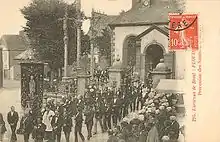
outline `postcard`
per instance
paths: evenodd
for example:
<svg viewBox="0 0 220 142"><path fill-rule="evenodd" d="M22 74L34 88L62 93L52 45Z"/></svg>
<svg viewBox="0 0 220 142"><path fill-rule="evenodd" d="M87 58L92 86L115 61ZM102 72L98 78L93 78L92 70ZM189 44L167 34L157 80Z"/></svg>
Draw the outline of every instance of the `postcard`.
<svg viewBox="0 0 220 142"><path fill-rule="evenodd" d="M64 142L74 141L105 142L219 142L220 113L218 91L218 78L220 70L218 66L220 33L219 7L220 1L190 0L75 0L23 0L12 1L4 1L0 8L0 14L3 20L0 25L0 132L0 141L37 142L49 141Z"/></svg>

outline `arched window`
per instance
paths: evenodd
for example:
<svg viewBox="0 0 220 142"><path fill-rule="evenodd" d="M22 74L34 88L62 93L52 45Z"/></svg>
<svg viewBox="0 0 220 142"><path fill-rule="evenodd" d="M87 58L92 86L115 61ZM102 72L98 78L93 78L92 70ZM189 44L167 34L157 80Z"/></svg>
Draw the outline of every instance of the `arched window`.
<svg viewBox="0 0 220 142"><path fill-rule="evenodd" d="M123 64L126 66L135 66L136 62L136 53L135 40L135 36L131 36L127 38L124 43L123 52Z"/></svg>

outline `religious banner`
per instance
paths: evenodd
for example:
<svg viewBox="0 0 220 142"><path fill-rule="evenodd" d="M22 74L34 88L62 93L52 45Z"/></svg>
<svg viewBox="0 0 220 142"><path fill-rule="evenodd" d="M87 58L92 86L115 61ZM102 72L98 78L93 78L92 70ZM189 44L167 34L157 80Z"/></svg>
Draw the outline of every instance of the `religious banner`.
<svg viewBox="0 0 220 142"><path fill-rule="evenodd" d="M41 109L43 101L43 84L44 68L44 64L38 63L21 63L21 104L23 109L27 109L27 108L31 109L33 113L37 114Z"/></svg>

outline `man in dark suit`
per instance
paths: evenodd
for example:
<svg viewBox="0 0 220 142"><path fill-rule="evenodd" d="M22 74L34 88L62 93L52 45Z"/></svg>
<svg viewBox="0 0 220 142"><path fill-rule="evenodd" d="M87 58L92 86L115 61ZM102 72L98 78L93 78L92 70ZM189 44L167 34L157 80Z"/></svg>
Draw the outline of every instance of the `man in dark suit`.
<svg viewBox="0 0 220 142"><path fill-rule="evenodd" d="M43 142L44 137L46 128L46 126L43 122L42 124L42 119L43 118L39 117L37 118L37 122L34 127L32 134L32 136L34 140L34 142Z"/></svg>
<svg viewBox="0 0 220 142"><path fill-rule="evenodd" d="M171 123L169 129L170 135L170 139L174 141L177 141L179 137L180 127L179 123L176 121L176 116L170 116Z"/></svg>
<svg viewBox="0 0 220 142"><path fill-rule="evenodd" d="M88 134L88 138L87 138L89 141L92 136L92 130L93 124L94 112L92 106L87 106L85 114L85 123L87 128Z"/></svg>
<svg viewBox="0 0 220 142"><path fill-rule="evenodd" d="M17 141L17 137L15 132L16 132L17 125L19 118L18 114L15 110L15 107L13 106L12 105L11 110L8 114L7 116L7 120L11 128L12 133L11 138L11 142L13 142Z"/></svg>
<svg viewBox="0 0 220 142"><path fill-rule="evenodd" d="M29 138L34 126L33 123L33 117L30 111L25 111L25 113L23 117L22 117L20 122L20 126L23 132L24 138L24 142L29 142Z"/></svg>
<svg viewBox="0 0 220 142"><path fill-rule="evenodd" d="M64 117L63 130L65 135L66 141L66 142L70 142L70 134L72 130L73 122L72 124L72 119L71 115L66 112L66 109L64 112Z"/></svg>
<svg viewBox="0 0 220 142"><path fill-rule="evenodd" d="M56 109L59 113L59 115L63 116L64 110L63 104L62 104L59 102L57 102Z"/></svg>
<svg viewBox="0 0 220 142"><path fill-rule="evenodd" d="M52 118L51 123L53 129L53 133L54 139L55 140L58 142L62 141L61 140L61 134L63 123L63 117L60 113L59 115L59 111L57 110L56 109L55 114Z"/></svg>
<svg viewBox="0 0 220 142"><path fill-rule="evenodd" d="M114 125L115 126L116 126L118 121L116 120L118 120L119 112L120 109L118 105L119 101L118 96L116 95L114 95L113 103L112 108L112 121Z"/></svg>
<svg viewBox="0 0 220 142"><path fill-rule="evenodd" d="M78 142L78 132L83 142L85 141L85 139L82 133L82 128L83 116L81 107L78 107L78 113L76 114L75 121L75 142Z"/></svg>
<svg viewBox="0 0 220 142"><path fill-rule="evenodd" d="M95 108L95 117L94 130L94 134L97 134L97 126L98 122L99 122L101 129L102 132L104 132L103 124L102 121L103 115L104 111L103 113L104 102L103 102L101 94L98 94L98 98L96 99Z"/></svg>
<svg viewBox="0 0 220 142"><path fill-rule="evenodd" d="M104 121L104 126L105 130L107 130L111 129L111 122L112 112L112 108L111 104L108 103L106 104L105 105Z"/></svg>

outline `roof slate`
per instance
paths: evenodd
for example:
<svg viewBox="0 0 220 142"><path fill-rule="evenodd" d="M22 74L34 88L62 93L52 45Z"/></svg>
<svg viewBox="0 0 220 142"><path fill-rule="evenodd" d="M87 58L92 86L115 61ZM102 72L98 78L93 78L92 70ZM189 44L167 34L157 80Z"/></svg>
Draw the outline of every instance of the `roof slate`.
<svg viewBox="0 0 220 142"><path fill-rule="evenodd" d="M28 46L27 42L26 41L25 37L24 37L20 35L4 35L0 38L6 42L8 50L20 50L18 51L26 50Z"/></svg>
<svg viewBox="0 0 220 142"><path fill-rule="evenodd" d="M169 13L180 12L180 9L178 4L172 0L152 0L151 5L150 7L143 6L142 2L138 4L132 8L128 11L123 13L117 17L114 21L110 23L110 26L114 26L126 24L148 23L161 23L168 22L168 15Z"/></svg>
<svg viewBox="0 0 220 142"><path fill-rule="evenodd" d="M34 53L33 49L30 48L26 50L25 51L18 55L13 59L17 60L37 60L37 59L35 55L35 51Z"/></svg>

